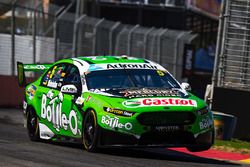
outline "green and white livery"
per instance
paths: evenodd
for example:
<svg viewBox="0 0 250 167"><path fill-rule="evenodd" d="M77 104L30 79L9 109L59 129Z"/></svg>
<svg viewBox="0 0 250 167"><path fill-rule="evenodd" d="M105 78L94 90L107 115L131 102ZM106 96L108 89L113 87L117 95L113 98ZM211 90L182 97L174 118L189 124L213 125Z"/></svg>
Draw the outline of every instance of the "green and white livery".
<svg viewBox="0 0 250 167"><path fill-rule="evenodd" d="M25 123L29 136L32 141L36 141L42 139L56 141L81 142L88 151L95 152L99 147L108 146L128 146L135 147L139 146L152 147L186 147L191 151L200 151L209 149L213 145L214 139L214 132L213 117L212 113L205 102L194 95L190 91L187 83L180 84L164 67L152 61L140 58L121 56L91 56L89 57L79 57L60 60L52 64L40 64L42 65L30 64L26 65L18 62L18 77L19 85L25 87L24 113L25 119ZM31 83L26 83L25 78L25 71L45 71L38 79Z"/></svg>

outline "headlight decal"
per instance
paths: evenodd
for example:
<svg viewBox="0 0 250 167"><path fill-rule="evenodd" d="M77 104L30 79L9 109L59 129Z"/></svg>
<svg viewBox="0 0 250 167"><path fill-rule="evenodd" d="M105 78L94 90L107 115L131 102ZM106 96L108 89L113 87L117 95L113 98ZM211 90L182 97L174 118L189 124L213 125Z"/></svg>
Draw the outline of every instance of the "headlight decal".
<svg viewBox="0 0 250 167"><path fill-rule="evenodd" d="M197 111L198 115L204 115L208 113L209 111L208 107L204 107L206 108L202 108L202 109Z"/></svg>

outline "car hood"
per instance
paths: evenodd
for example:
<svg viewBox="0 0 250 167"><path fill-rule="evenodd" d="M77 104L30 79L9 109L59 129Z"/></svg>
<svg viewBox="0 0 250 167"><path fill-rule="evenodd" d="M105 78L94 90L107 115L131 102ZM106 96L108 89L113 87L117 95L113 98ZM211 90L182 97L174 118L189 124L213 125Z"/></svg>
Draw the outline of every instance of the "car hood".
<svg viewBox="0 0 250 167"><path fill-rule="evenodd" d="M205 102L199 98L188 92L182 89L173 89L151 88L131 88L127 89L110 89L106 90L102 89L94 90L90 90L91 93L95 94L98 99L103 100L109 103L112 108L125 109L123 110L140 111L146 112L155 111L191 111L203 108L206 106Z"/></svg>

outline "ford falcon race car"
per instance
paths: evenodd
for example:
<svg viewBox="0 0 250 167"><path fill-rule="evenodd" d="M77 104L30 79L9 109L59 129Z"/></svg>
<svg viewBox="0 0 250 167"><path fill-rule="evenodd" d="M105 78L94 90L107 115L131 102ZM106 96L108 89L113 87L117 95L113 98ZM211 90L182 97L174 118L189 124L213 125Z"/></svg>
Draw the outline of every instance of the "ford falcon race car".
<svg viewBox="0 0 250 167"><path fill-rule="evenodd" d="M25 87L25 98L23 103L25 123L29 137L32 141L45 140L55 141L78 142L82 143L87 151L94 152L101 147L123 146L130 147L185 147L191 151L200 151L209 149L213 145L214 139L214 132L213 117L212 113L205 102L190 92L187 82L180 84L164 67L152 61L140 58L124 56L91 56L87 57L82 57L63 59L51 64L24 64L20 62L17 63L19 86ZM43 71L43 73L36 81L26 84L25 71Z"/></svg>

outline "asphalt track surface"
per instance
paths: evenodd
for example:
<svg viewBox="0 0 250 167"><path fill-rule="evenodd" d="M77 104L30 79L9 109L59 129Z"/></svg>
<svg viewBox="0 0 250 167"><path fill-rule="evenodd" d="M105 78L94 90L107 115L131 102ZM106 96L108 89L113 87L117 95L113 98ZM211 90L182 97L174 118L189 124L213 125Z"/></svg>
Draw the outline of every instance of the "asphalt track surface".
<svg viewBox="0 0 250 167"><path fill-rule="evenodd" d="M23 120L22 111L19 109L10 109L0 108L0 166L9 167L24 167L28 166L37 167L63 166L100 167L106 166L109 167L172 167L181 167L185 166L198 167L204 167L208 166L219 167L250 166L245 164L240 164L232 162L217 160L198 157L174 151L168 150L164 148L136 149L116 149L112 148L107 149L103 149L98 153L90 153L84 150L80 144L69 144L41 142L31 142L27 135L26 130L23 126Z"/></svg>

